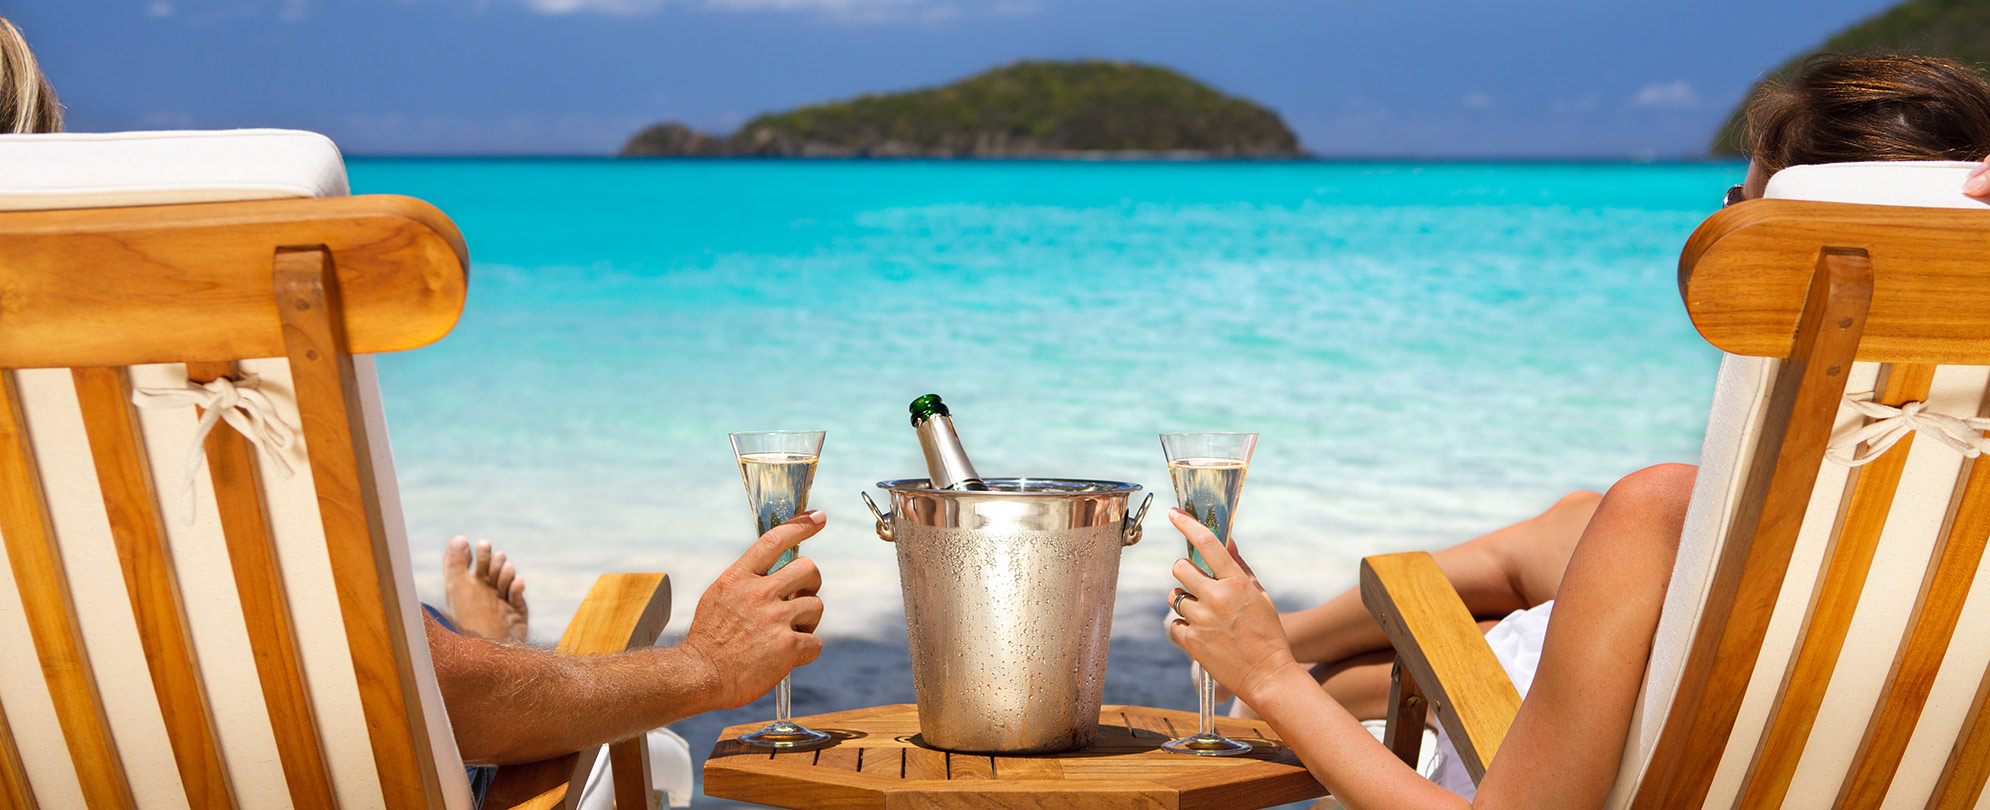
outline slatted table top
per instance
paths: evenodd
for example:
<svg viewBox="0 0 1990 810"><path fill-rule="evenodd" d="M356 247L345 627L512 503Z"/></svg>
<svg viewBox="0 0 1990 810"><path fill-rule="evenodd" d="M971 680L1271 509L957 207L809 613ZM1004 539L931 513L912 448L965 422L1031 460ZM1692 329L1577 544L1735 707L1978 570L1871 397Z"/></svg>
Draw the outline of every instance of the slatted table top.
<svg viewBox="0 0 1990 810"><path fill-rule="evenodd" d="M1325 791L1263 722L1218 718L1217 732L1252 744L1255 750L1241 757L1197 757L1163 752L1160 744L1196 730L1195 713L1133 706L1103 706L1096 744L1086 749L1058 754L1005 756L950 753L921 746L916 707L900 704L795 718L802 725L839 736L837 743L819 750L776 754L737 743L738 736L762 728L764 722L726 728L703 769L706 795L787 808L1073 808L1150 808L1154 810L1247 810L1322 796Z"/></svg>

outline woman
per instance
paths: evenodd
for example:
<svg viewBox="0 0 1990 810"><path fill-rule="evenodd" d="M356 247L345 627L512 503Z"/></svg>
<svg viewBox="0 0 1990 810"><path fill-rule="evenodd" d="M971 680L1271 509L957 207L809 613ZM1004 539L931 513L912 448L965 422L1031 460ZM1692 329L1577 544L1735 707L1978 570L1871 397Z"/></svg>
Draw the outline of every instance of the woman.
<svg viewBox="0 0 1990 810"><path fill-rule="evenodd" d="M1235 548L1225 555L1210 532L1178 509L1171 520L1212 565L1213 577L1180 560L1173 571L1183 587L1169 594L1181 616L1170 625L1170 637L1274 727L1328 789L1347 807L1597 807L1612 788L1673 563L1695 471L1688 465L1661 465L1630 474L1601 496L1572 494L1543 515L1435 555L1473 613L1481 617L1553 603L1552 619L1529 640L1539 645L1540 667L1494 762L1471 798L1420 778L1359 726L1356 716L1380 716L1386 701L1387 643L1352 591L1314 609L1280 617ZM1990 152L1990 83L1961 64L1926 57L1814 57L1789 83L1770 87L1748 111L1754 152L1747 179L1731 197L1759 198L1771 173L1791 165L1866 160L1972 159ZM1990 198L1990 158L1965 185L1967 193ZM1315 674L1300 664L1302 660L1325 661Z"/></svg>
<svg viewBox="0 0 1990 810"><path fill-rule="evenodd" d="M39 68L33 55L19 31L6 18L0 18L0 125L4 125L6 133L40 133L61 131L62 126L62 109L50 84Z"/></svg>

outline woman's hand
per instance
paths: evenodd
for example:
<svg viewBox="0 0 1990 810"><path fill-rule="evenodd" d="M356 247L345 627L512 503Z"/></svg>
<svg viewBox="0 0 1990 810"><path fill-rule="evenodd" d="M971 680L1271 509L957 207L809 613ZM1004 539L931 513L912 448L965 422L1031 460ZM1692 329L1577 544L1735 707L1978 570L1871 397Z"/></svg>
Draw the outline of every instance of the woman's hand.
<svg viewBox="0 0 1990 810"><path fill-rule="evenodd" d="M1286 642L1275 605L1240 558L1222 546L1210 530L1180 509L1171 509L1169 519L1209 565L1215 577L1205 575L1187 559L1177 560L1172 572L1182 586L1169 594L1182 618L1170 623L1170 639L1189 653L1214 679L1251 703L1258 688L1272 682L1275 675L1287 667L1297 667Z"/></svg>
<svg viewBox="0 0 1990 810"><path fill-rule="evenodd" d="M1969 174L1965 182L1963 189L1967 195L1990 200L1990 157L1986 157L1983 163L1975 167Z"/></svg>

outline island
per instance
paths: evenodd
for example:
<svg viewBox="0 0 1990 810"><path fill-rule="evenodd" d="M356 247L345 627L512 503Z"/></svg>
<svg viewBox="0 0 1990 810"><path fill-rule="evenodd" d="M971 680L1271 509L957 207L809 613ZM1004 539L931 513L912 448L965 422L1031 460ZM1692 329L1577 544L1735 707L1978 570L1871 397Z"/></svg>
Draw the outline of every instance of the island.
<svg viewBox="0 0 1990 810"><path fill-rule="evenodd" d="M1825 52L1910 54L1950 58L1982 69L1990 60L1990 0L1906 0L1833 36L1816 50ZM1754 90L1729 115L1708 149L1715 156L1735 156L1744 154L1745 116L1748 105L1755 99ZM1771 79L1792 76L1810 54L1806 53L1779 66L1770 75Z"/></svg>
<svg viewBox="0 0 1990 810"><path fill-rule="evenodd" d="M631 137L619 154L626 157L1157 158L1200 159L1291 159L1305 156L1295 135L1275 111L1250 100L1226 94L1166 67L1119 61L1024 61L1000 67L943 86L881 94L758 115L727 136L710 135L673 121L652 126Z"/></svg>

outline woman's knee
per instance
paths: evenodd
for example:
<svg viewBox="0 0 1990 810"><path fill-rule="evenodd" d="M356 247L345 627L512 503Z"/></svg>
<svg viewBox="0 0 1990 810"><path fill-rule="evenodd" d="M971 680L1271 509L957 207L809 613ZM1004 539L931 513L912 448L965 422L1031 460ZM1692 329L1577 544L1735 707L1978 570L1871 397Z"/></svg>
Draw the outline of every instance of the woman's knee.
<svg viewBox="0 0 1990 810"><path fill-rule="evenodd" d="M1689 499L1698 467L1685 464L1669 463L1656 465L1635 471L1617 482L1604 497L1604 500L1654 506L1675 503L1682 503Z"/></svg>
<svg viewBox="0 0 1990 810"><path fill-rule="evenodd" d="M1661 464L1639 470L1626 476L1614 485L1605 496L1598 510L1608 510L1618 517L1627 517L1642 523L1666 529L1660 533L1676 542L1677 534L1690 500L1697 468L1687 464Z"/></svg>
<svg viewBox="0 0 1990 810"><path fill-rule="evenodd" d="M1543 517L1564 513L1580 513L1586 518L1587 514L1592 513L1604 496L1600 493L1588 490L1578 490L1563 496L1545 513Z"/></svg>

